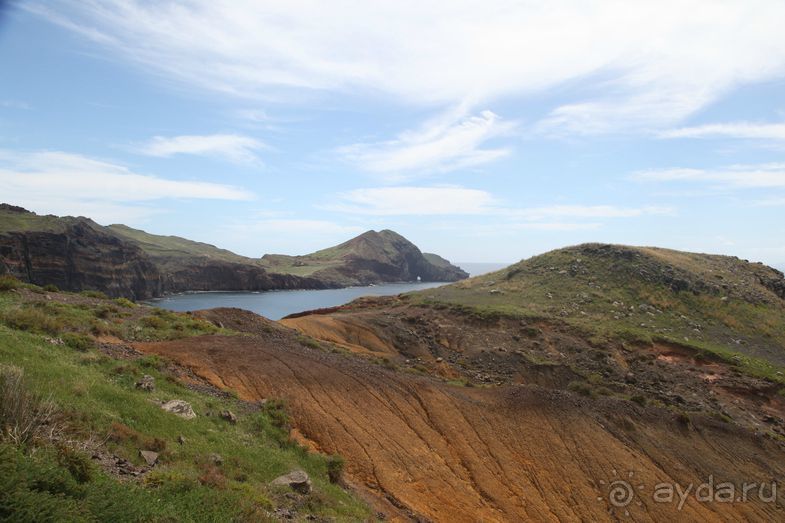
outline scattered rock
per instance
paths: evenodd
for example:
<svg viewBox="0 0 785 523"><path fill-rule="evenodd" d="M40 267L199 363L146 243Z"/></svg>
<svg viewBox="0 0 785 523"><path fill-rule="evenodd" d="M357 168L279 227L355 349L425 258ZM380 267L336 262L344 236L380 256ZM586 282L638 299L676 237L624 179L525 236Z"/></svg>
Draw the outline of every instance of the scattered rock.
<svg viewBox="0 0 785 523"><path fill-rule="evenodd" d="M145 450L140 450L139 455L144 459L148 466L154 466L158 460L159 454L153 451Z"/></svg>
<svg viewBox="0 0 785 523"><path fill-rule="evenodd" d="M166 411L174 414L185 419L192 419L196 417L196 414L189 403L182 400L170 400L162 405L161 408Z"/></svg>
<svg viewBox="0 0 785 523"><path fill-rule="evenodd" d="M221 455L215 453L208 455L208 460L213 464L217 466L221 466L223 463L223 459Z"/></svg>
<svg viewBox="0 0 785 523"><path fill-rule="evenodd" d="M287 486L297 492L304 494L310 493L312 485L308 474L301 470L296 470L281 476L272 481L272 485L280 485Z"/></svg>
<svg viewBox="0 0 785 523"><path fill-rule="evenodd" d="M64 341L60 338L58 337L52 338L48 337L44 340L48 343L54 345L64 345Z"/></svg>
<svg viewBox="0 0 785 523"><path fill-rule="evenodd" d="M183 435L179 435L177 439L178 443L178 444L183 445L186 443L186 439Z"/></svg>
<svg viewBox="0 0 785 523"><path fill-rule="evenodd" d="M155 390L155 378L149 375L144 375L136 384L136 388L144 391L151 392Z"/></svg>
<svg viewBox="0 0 785 523"><path fill-rule="evenodd" d="M437 363L439 363L443 362L443 358L441 357L437 357L436 360Z"/></svg>
<svg viewBox="0 0 785 523"><path fill-rule="evenodd" d="M236 424L238 420L237 416L231 411L229 410L225 410L220 413L220 417L225 420L231 423L232 424Z"/></svg>

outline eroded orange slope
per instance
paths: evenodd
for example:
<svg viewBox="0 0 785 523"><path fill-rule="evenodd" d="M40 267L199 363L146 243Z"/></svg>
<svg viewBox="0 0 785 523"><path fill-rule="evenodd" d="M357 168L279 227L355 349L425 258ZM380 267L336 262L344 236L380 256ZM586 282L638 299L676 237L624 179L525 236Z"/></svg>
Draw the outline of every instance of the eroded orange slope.
<svg viewBox="0 0 785 523"><path fill-rule="evenodd" d="M350 482L409 513L436 521L601 521L625 519L624 510L613 506L607 500L608 482L622 477L645 487L627 509L636 521L660 521L670 518L695 521L777 520L784 516L778 505L751 502L727 504L688 502L679 512L674 505L653 502L649 493L655 484L672 480L684 485L706 481L710 474L725 481L764 480L783 475L783 450L776 443L709 421L686 427L673 419L660 419L645 411L630 412L615 400L587 400L564 393L525 386L470 388L453 386L407 372L393 371L356 357L303 346L292 332L276 327L249 338L215 336L140 345L140 349L173 358L218 385L231 387L247 399L286 398L298 429L324 451L345 456Z"/></svg>

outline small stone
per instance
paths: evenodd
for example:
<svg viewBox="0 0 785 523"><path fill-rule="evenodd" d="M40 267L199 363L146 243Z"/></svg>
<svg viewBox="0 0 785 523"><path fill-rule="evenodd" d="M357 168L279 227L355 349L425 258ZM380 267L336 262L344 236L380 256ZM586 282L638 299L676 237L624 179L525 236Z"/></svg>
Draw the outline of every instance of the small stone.
<svg viewBox="0 0 785 523"><path fill-rule="evenodd" d="M208 456L209 461L213 464L217 466L219 466L223 464L223 459L221 455L214 453L213 453Z"/></svg>
<svg viewBox="0 0 785 523"><path fill-rule="evenodd" d="M294 491L304 494L310 493L311 489L311 481L307 473L301 470L296 470L281 476L272 481L272 485L281 485L290 487Z"/></svg>
<svg viewBox="0 0 785 523"><path fill-rule="evenodd" d="M155 378L149 375L144 375L136 384L136 388L144 391L151 392L155 390Z"/></svg>
<svg viewBox="0 0 785 523"><path fill-rule="evenodd" d="M443 362L443 358L441 357L437 357L436 360L437 363L439 363Z"/></svg>
<svg viewBox="0 0 785 523"><path fill-rule="evenodd" d="M177 439L178 443L178 444L183 445L186 443L186 439L183 435L179 435Z"/></svg>
<svg viewBox="0 0 785 523"><path fill-rule="evenodd" d="M220 413L220 417L225 420L231 423L232 424L236 424L238 420L237 416L231 411L229 410L225 410Z"/></svg>
<svg viewBox="0 0 785 523"><path fill-rule="evenodd" d="M145 450L140 450L140 455L145 461L148 465L152 467L156 464L158 460L159 454L153 451Z"/></svg>
<svg viewBox="0 0 785 523"><path fill-rule="evenodd" d="M182 400L170 400L162 405L161 408L178 416L187 419L192 419L196 417L196 414L189 403Z"/></svg>

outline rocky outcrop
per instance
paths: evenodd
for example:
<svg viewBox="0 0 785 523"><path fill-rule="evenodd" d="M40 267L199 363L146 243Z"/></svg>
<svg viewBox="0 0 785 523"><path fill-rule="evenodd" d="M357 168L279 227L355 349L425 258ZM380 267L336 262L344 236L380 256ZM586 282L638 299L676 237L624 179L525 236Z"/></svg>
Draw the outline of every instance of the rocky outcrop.
<svg viewBox="0 0 785 523"><path fill-rule="evenodd" d="M162 277L162 293L166 294L190 291L257 291L295 289L321 289L329 287L323 282L314 278L305 278L294 275L271 273L259 266L215 260L198 259L186 259L176 264L166 264L177 267L166 271Z"/></svg>
<svg viewBox="0 0 785 523"><path fill-rule="evenodd" d="M9 273L24 281L40 285L54 284L60 289L69 291L100 290L113 297L124 297L138 300L187 291L253 291L336 288L346 286L405 281L453 281L468 277L467 273L436 255L423 255L415 245L392 231L370 231L338 246L305 257L267 256L262 259L247 258L210 245L172 236L158 236L120 225L102 226L87 218L41 216L18 207L0 203L0 274Z"/></svg>
<svg viewBox="0 0 785 523"><path fill-rule="evenodd" d="M439 256L422 253L418 247L402 236L390 230L375 231L371 230L337 246L303 256L265 255L262 259L270 271L311 271L310 276L319 280L330 286L364 285L395 282L424 281L451 282L467 278L469 274Z"/></svg>
<svg viewBox="0 0 785 523"><path fill-rule="evenodd" d="M0 234L0 273L8 273L24 281L41 285L53 284L64 290L79 291L91 289L100 290L111 296L121 296L138 299L160 295L163 289L160 272L141 249L104 232L90 220L80 218L68 220L62 224L61 230L52 230L7 232Z"/></svg>
<svg viewBox="0 0 785 523"><path fill-rule="evenodd" d="M183 400L173 399L160 406L164 411L169 412L185 419L191 419L196 418L196 414L190 404Z"/></svg>

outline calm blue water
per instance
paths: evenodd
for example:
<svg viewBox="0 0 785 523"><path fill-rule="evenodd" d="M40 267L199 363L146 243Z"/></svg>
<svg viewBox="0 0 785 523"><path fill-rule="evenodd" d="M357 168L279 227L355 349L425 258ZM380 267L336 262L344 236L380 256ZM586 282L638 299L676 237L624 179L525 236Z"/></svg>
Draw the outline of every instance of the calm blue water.
<svg viewBox="0 0 785 523"><path fill-rule="evenodd" d="M354 287L339 289L254 292L206 292L179 294L149 301L149 303L162 308L181 312L220 307L235 307L245 309L275 320L296 312L341 305L363 296L372 296L395 295L406 292L431 288L441 286L445 283L397 283L363 287Z"/></svg>
<svg viewBox="0 0 785 523"><path fill-rule="evenodd" d="M316 309L342 305L362 296L373 296L396 295L401 293L437 287L445 283L406 283L384 284L373 286L323 290L303 290L256 292L203 292L179 294L148 301L153 305L166 309L181 312L220 307L234 307L248 310L272 319L276 320L293 313ZM482 274L503 268L508 264L479 263L464 263L459 265L473 276Z"/></svg>

